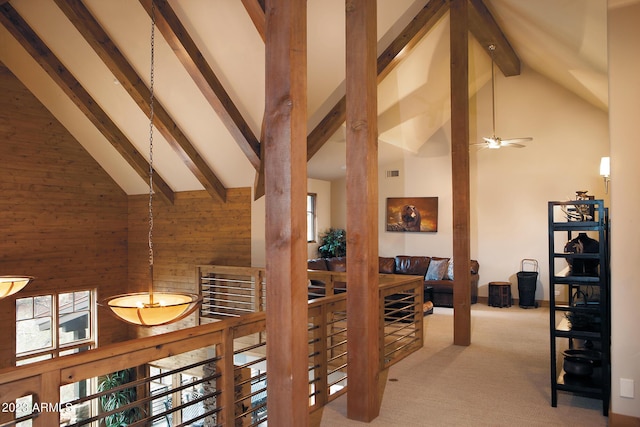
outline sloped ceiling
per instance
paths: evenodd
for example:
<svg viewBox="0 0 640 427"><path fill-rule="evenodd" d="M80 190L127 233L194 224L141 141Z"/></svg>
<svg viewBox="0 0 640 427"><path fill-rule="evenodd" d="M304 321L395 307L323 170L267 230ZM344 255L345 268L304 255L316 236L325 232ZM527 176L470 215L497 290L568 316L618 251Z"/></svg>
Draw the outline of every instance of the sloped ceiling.
<svg viewBox="0 0 640 427"><path fill-rule="evenodd" d="M606 0L483 0L524 65L566 88L598 108L607 110ZM446 13L399 64L379 85L380 162L419 151L426 140L449 122L449 19ZM226 91L246 124L248 132L260 138L264 105L264 43L243 3L258 4L258 0L169 0L169 4ZM160 32L156 30L154 42L155 50L154 93L156 99L224 188L253 186L257 170ZM149 119L118 79L53 0L0 0L15 10L87 92L143 157L148 161L149 141ZM4 26L0 26L0 59L47 107L128 194L148 193L148 185ZM344 0L308 0L308 127L310 132L344 94L345 45L344 34ZM66 0L68 4L79 3L87 9L148 88L150 78L150 17L140 0ZM203 178L195 175L184 155L177 153L159 132L155 130L153 140L153 162L158 174L173 192L204 189ZM378 0L379 54L425 5L427 0ZM344 131L341 127L309 162L309 177L322 179L334 179L344 174ZM471 94L490 81L490 61L484 46L471 42Z"/></svg>

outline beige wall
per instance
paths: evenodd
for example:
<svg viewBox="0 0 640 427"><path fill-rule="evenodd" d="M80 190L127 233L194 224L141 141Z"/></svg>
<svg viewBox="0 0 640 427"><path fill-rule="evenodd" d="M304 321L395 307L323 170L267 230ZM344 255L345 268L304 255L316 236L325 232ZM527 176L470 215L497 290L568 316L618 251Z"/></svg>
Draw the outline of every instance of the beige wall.
<svg viewBox="0 0 640 427"><path fill-rule="evenodd" d="M318 238L332 226L331 221L331 183L327 181L312 179L308 179L308 185L307 189L308 193L315 193L317 196L316 213L317 219L316 223ZM314 258L318 256L317 249L320 243L317 242L308 244L308 258Z"/></svg>
<svg viewBox="0 0 640 427"><path fill-rule="evenodd" d="M257 267L263 267L266 265L265 242L265 197L252 202L252 216L251 253L251 265ZM317 230L319 235L331 227L339 226L331 223L332 192L332 186L330 182L316 179L307 179L307 192L317 194ZM309 243L307 247L307 254L308 258L316 258L318 243Z"/></svg>
<svg viewBox="0 0 640 427"><path fill-rule="evenodd" d="M640 311L637 306L640 301L640 285L636 264L640 258L639 236L637 216L640 211L640 198L637 191L640 180L640 169L636 164L640 155L640 123L638 115L640 111L640 50L637 45L640 38L640 2L636 1L626 6L610 9L608 22L609 36L609 73L612 182L611 180L611 216L612 324L612 413L640 418L640 341L637 328L640 323ZM635 384L635 399L620 397L620 378L632 379Z"/></svg>
<svg viewBox="0 0 640 427"><path fill-rule="evenodd" d="M488 282L509 280L513 285L513 295L517 296L517 273L523 258L539 260L540 274L536 298L548 300L548 242L547 201L575 198L575 190L587 190L598 198L608 198L598 169L600 158L609 154L608 114L591 105L524 65L520 76L507 78L498 73L496 84L496 101L497 133L505 137L531 136L535 139L524 148L506 148L494 150L471 148L470 157L471 195L471 256L480 262L480 296L487 296ZM452 211L450 133L448 122L421 147L417 154L407 153L403 159L380 168L379 182L380 254L387 257L400 254L413 255L452 256ZM435 196L439 198L439 220L437 233L407 233L387 232L384 225L386 197L416 197ZM491 134L491 90L489 82L471 100L471 142ZM346 203L345 180L332 182L332 225L343 226L346 222ZM393 169L400 171L400 177L387 178L384 171Z"/></svg>

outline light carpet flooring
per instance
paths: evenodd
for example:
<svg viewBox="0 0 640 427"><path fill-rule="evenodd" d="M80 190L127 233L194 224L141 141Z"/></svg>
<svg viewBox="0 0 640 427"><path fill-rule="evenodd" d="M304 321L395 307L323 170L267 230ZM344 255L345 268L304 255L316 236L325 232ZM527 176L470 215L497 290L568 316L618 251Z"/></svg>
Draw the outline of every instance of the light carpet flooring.
<svg viewBox="0 0 640 427"><path fill-rule="evenodd" d="M602 401L560 392L556 409L550 406L549 319L549 308L525 309L514 306L507 308L496 308L480 303L472 305L471 346L453 346L453 309L435 308L433 315L425 317L425 347L390 368L379 416L369 424L346 419L346 396L342 396L324 408L321 427L357 426L540 426L607 426L608 418L602 415Z"/></svg>

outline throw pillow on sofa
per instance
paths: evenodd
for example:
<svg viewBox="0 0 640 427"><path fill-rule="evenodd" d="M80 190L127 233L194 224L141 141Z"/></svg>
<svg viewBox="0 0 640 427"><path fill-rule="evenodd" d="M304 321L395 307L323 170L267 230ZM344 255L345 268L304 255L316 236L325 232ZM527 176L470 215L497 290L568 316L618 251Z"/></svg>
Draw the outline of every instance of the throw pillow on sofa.
<svg viewBox="0 0 640 427"><path fill-rule="evenodd" d="M447 269L445 274L443 280L454 280L454 263L453 258L449 260L448 263Z"/></svg>
<svg viewBox="0 0 640 427"><path fill-rule="evenodd" d="M432 258L430 262L425 276L425 280L442 280L447 271L449 258Z"/></svg>

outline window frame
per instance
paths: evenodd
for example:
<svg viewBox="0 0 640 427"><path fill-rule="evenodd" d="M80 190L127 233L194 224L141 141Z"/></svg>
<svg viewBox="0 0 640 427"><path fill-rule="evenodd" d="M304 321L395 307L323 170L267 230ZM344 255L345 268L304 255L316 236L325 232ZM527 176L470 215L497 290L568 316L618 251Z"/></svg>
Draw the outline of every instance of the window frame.
<svg viewBox="0 0 640 427"><path fill-rule="evenodd" d="M306 206L307 204L307 216L306 220L307 230L307 243L317 243L317 193L307 193ZM309 239L310 235L314 238Z"/></svg>
<svg viewBox="0 0 640 427"><path fill-rule="evenodd" d="M15 318L16 324L14 353L16 366L24 365L42 360L48 360L70 354L75 351L79 352L97 347L97 310L96 289L78 289L56 292L45 292L29 295L25 295L15 299ZM51 344L45 348L39 348L18 353L18 342L19 336L17 328L18 322L18 301L31 298L33 302L37 297L51 297L51 308L50 316L51 328ZM60 306L60 295L81 293L88 292L89 299L88 304L88 336L84 338L61 344L60 329L61 321ZM82 312L86 310L78 310L74 307L71 313ZM31 319L36 318L33 307ZM76 305L75 296L72 304ZM63 314L70 314L66 312Z"/></svg>

